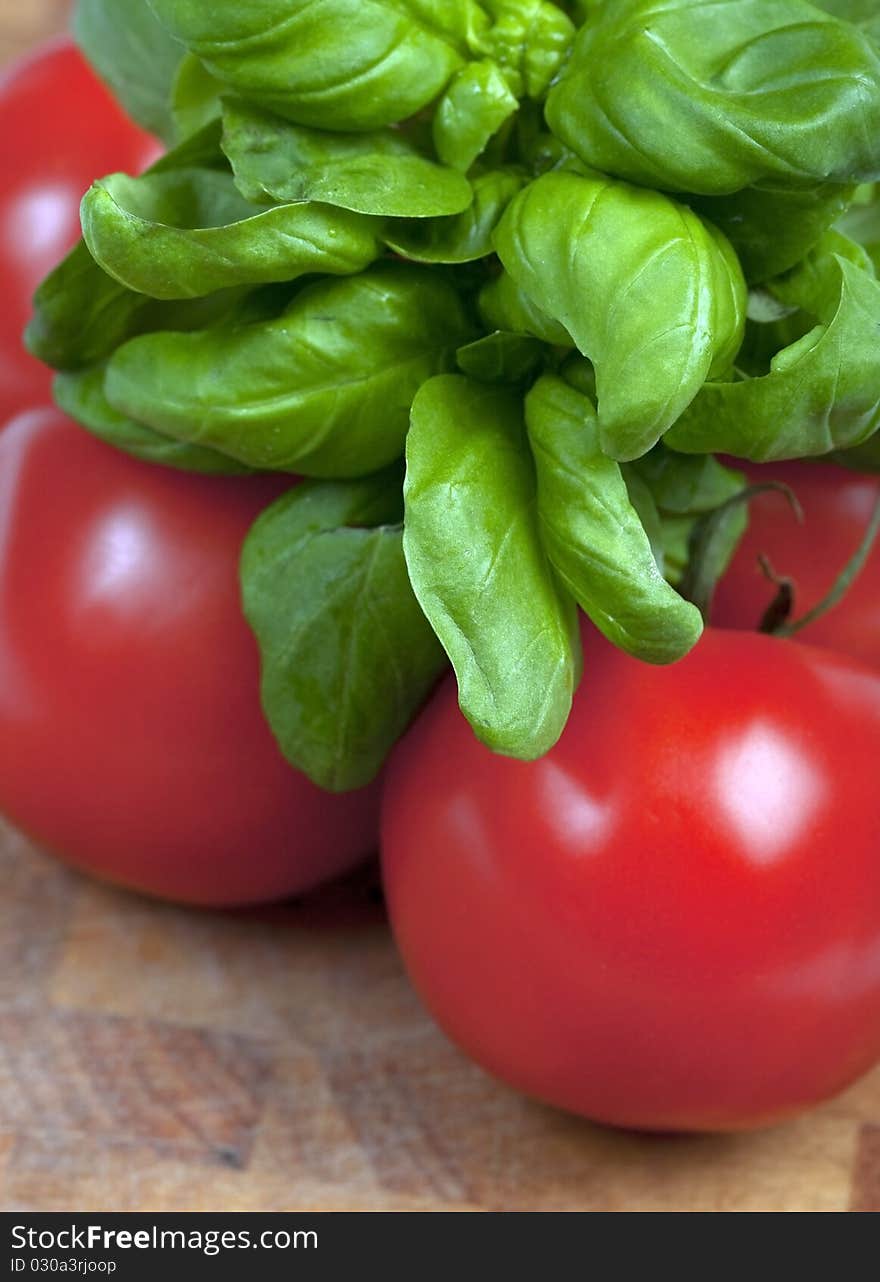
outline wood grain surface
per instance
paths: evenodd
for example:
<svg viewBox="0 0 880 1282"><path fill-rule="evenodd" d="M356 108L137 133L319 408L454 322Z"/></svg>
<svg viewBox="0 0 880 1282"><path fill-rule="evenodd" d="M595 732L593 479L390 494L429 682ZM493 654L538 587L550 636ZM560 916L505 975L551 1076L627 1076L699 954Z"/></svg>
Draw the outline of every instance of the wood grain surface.
<svg viewBox="0 0 880 1282"><path fill-rule="evenodd" d="M0 1210L231 1210L352 1209L666 1211L880 1211L880 1071L842 1097L794 1123L756 1135L727 1138L651 1139L608 1132L528 1101L488 1078L447 1042L422 1011L402 971L367 878L316 903L249 916L186 912L97 885L67 870L0 824L0 878L4 899L0 925ZM67 7L61 0L0 0L0 57L6 59L60 27Z"/></svg>

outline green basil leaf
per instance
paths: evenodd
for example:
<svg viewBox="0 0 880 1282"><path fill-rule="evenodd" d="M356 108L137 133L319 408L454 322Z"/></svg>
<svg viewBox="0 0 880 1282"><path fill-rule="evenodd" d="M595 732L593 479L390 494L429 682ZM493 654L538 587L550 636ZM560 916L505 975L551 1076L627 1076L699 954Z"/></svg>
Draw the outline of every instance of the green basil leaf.
<svg viewBox="0 0 880 1282"><path fill-rule="evenodd" d="M537 520L534 470L527 446L519 399L506 391L450 374L427 381L416 396L407 446L404 549L414 592L451 660L457 675L461 708L480 739L496 751L524 759L538 758L554 744L564 728L579 675L580 650L574 605L556 582L542 547Z"/></svg>
<svg viewBox="0 0 880 1282"><path fill-rule="evenodd" d="M707 4L686 0L624 0L599 5L578 34L571 60L549 95L546 112L549 128L589 166L639 183L672 191L723 195L766 180L797 186L818 181L845 183L880 177L880 57L865 33L801 0L720 0Z"/></svg>
<svg viewBox="0 0 880 1282"><path fill-rule="evenodd" d="M876 275L873 263L866 249L856 242L852 241L835 229L830 229L812 252L793 270L768 283L768 290L785 306L796 309L800 308L818 315L829 307L836 307L839 295L840 281L835 258L839 258L873 279Z"/></svg>
<svg viewBox="0 0 880 1282"><path fill-rule="evenodd" d="M866 250L876 271L880 271L880 197L877 184L870 184L859 187L853 202L848 209L835 223L835 228L847 238L859 244Z"/></svg>
<svg viewBox="0 0 880 1282"><path fill-rule="evenodd" d="M727 196L703 198L693 202L698 211L717 226L730 240L738 255L747 280L751 283L760 283L788 271L816 244L822 235L846 210L856 189L851 185L820 183L802 187L782 187L766 182Z"/></svg>
<svg viewBox="0 0 880 1282"><path fill-rule="evenodd" d="M179 142L161 156L145 171L148 176L179 169L195 168L202 169L218 169L226 174L230 168L221 147L222 133L220 118L211 118L200 128Z"/></svg>
<svg viewBox="0 0 880 1282"><path fill-rule="evenodd" d="M179 304L170 311L141 294L134 293L104 272L92 257L84 243L80 242L42 282L34 296L34 315L25 332L25 345L37 358L57 369L74 370L84 369L109 356L118 345L133 335L155 327L185 329L199 321L204 304ZM164 155L146 173L150 176L173 172L176 168L227 166L220 148L220 130L218 122L202 130ZM212 310L225 304L219 298L207 305Z"/></svg>
<svg viewBox="0 0 880 1282"><path fill-rule="evenodd" d="M107 397L118 410L172 437L213 447L257 469L291 471L319 477L359 476L381 468L402 454L412 399L423 381L453 365L455 348L472 337L471 323L453 286L431 273L403 264L385 263L349 279L319 281L302 289L279 318L248 324L225 323L205 332L184 335L155 333L136 338L117 350L109 364L106 382Z"/></svg>
<svg viewBox="0 0 880 1282"><path fill-rule="evenodd" d="M53 395L58 406L94 435L120 450L144 461L185 471L216 475L232 475L248 473L251 469L216 451L169 438L142 424L117 412L107 401L104 389L105 366L101 364L80 372L58 374L53 381Z"/></svg>
<svg viewBox="0 0 880 1282"><path fill-rule="evenodd" d="M545 347L540 341L527 335L503 331L496 331L458 349L457 362L459 369L470 377L483 382L509 384L527 382L540 368L543 361Z"/></svg>
<svg viewBox="0 0 880 1282"><path fill-rule="evenodd" d="M185 169L133 178L117 173L94 183L82 202L82 223L85 242L97 264L131 290L161 299L194 298L235 286L288 281L309 273L347 275L360 271L380 254L374 225L366 218L324 205L282 205L259 211L241 197L230 175L215 170Z"/></svg>
<svg viewBox="0 0 880 1282"><path fill-rule="evenodd" d="M445 164L466 172L484 151L492 137L517 110L517 102L498 66L493 61L485 60L468 64L457 73L438 104L433 123L433 141L439 157Z"/></svg>
<svg viewBox="0 0 880 1282"><path fill-rule="evenodd" d="M504 210L523 185L523 176L513 169L498 169L474 176L471 180L473 192L473 202L463 213L443 218L421 219L401 219L387 222L382 234L384 241L393 251L410 260L420 262L454 264L476 261L493 253L493 233Z"/></svg>
<svg viewBox="0 0 880 1282"><path fill-rule="evenodd" d="M746 476L723 465L710 455L692 456L677 454L660 443L648 455L624 467L628 489L635 479L644 486L652 497L659 519L664 575L673 586L680 586L690 568L692 536L701 519L725 504L746 486ZM726 570L748 525L747 505L738 504L729 507L716 530L711 546L712 559L702 566L710 581L717 582Z"/></svg>
<svg viewBox="0 0 880 1282"><path fill-rule="evenodd" d="M194 55L186 53L181 61L171 89L171 109L178 138L185 139L209 125L220 120L222 112L221 94L225 88L204 66Z"/></svg>
<svg viewBox="0 0 880 1282"><path fill-rule="evenodd" d="M767 302L750 298L750 307L758 312L758 319L747 322L743 345L737 357L734 376L730 381L737 379L761 377L770 372L771 365L778 352L793 345L815 328L815 317L801 310L784 304L767 290L765 295ZM787 308L780 317L773 318L770 312L771 299L777 306Z"/></svg>
<svg viewBox="0 0 880 1282"><path fill-rule="evenodd" d="M604 452L620 460L632 459L646 452L683 412L708 376L729 368L743 337L747 292L736 257L725 238L686 207L660 194L607 179L553 171L532 182L511 202L496 231L496 247L505 269L538 307L566 327L580 351L594 363L597 383L600 439Z"/></svg>
<svg viewBox="0 0 880 1282"><path fill-rule="evenodd" d="M737 506L727 510L714 530L711 543L703 558L702 572L707 582L717 584L726 572L748 527L748 514L744 506ZM693 559L694 534L702 518L694 516L664 518L664 548L668 581L681 590L687 590Z"/></svg>
<svg viewBox="0 0 880 1282"><path fill-rule="evenodd" d="M543 97L569 53L576 32L572 22L559 5L541 0L483 0L483 6L494 21L488 31L478 33L471 43L474 49L501 63L515 96Z"/></svg>
<svg viewBox="0 0 880 1282"><path fill-rule="evenodd" d="M147 0L76 0L73 23L74 36L87 58L110 87L125 110L136 122L168 143L174 141L176 132L170 108L172 85L185 50L158 21Z"/></svg>
<svg viewBox="0 0 880 1282"><path fill-rule="evenodd" d="M521 104L514 123L512 145L521 164L533 178L554 169L567 168L579 172L583 169L579 160L546 127L543 110L538 104L526 101Z"/></svg>
<svg viewBox="0 0 880 1282"><path fill-rule="evenodd" d="M462 174L426 158L404 134L388 129L362 133L332 133L291 123L237 100L225 101L223 144L241 193L255 203L319 201L364 214L386 216L427 217L458 214L471 204L472 189Z"/></svg>
<svg viewBox="0 0 880 1282"><path fill-rule="evenodd" d="M767 287L781 299L812 311L819 323L772 358L768 374L735 382L707 383L664 440L671 448L688 453L726 452L755 462L818 455L860 444L880 425L880 350L876 338L880 325L880 285L871 273L836 251L842 239L826 237L796 269Z"/></svg>
<svg viewBox="0 0 880 1282"><path fill-rule="evenodd" d="M34 356L56 369L83 369L108 356L125 339L135 333L152 300L134 293L106 274L95 262L81 240L39 286L33 300L34 314L25 331L24 344Z"/></svg>
<svg viewBox="0 0 880 1282"><path fill-rule="evenodd" d="M658 508L665 515L701 515L708 514L724 504L744 487L743 475L725 466L710 454L702 455L678 454L661 443L642 458L627 465L627 470L636 473L647 486Z"/></svg>
<svg viewBox="0 0 880 1282"><path fill-rule="evenodd" d="M411 590L402 548L400 476L396 468L392 474L348 483L310 482L293 489L262 513L245 540L241 568L244 610L259 643L262 661L262 703L268 719L285 757L323 788L341 792L365 785L375 777L394 743L407 727L446 664L446 657Z"/></svg>
<svg viewBox="0 0 880 1282"><path fill-rule="evenodd" d="M834 453L831 457L835 463L860 471L869 472L880 472L880 432L876 432L860 446Z"/></svg>
<svg viewBox="0 0 880 1282"><path fill-rule="evenodd" d="M242 290L231 289L202 298L169 304L133 292L108 275L95 262L81 241L39 287L34 299L34 315L25 332L25 344L31 353L53 368L73 371L85 369L106 358L122 343L135 335L155 329L186 331L218 323L241 302Z"/></svg>
<svg viewBox="0 0 880 1282"><path fill-rule="evenodd" d="M473 0L247 0L215 0L208 6L201 0L150 0L164 27L202 60L210 72L240 95L297 123L333 130L370 130L406 119L434 100L468 56L468 42L475 24L488 25L484 14Z"/></svg>
<svg viewBox="0 0 880 1282"><path fill-rule="evenodd" d="M526 421L537 474L538 509L542 539L549 558L572 597L610 641L627 652L649 663L664 664L678 660L692 648L702 633L702 619L696 607L685 601L667 584L657 566L651 544L632 503L619 465L605 455L599 445L597 416L591 401L555 375L544 375L525 398Z"/></svg>
<svg viewBox="0 0 880 1282"><path fill-rule="evenodd" d="M576 351L567 354L560 364L558 370L560 377L572 387L590 399L594 406L597 398L595 369L591 362Z"/></svg>
<svg viewBox="0 0 880 1282"><path fill-rule="evenodd" d="M503 272L483 287L478 298L479 315L488 328L532 336L553 346L574 347L573 339L564 326L539 308L507 272Z"/></svg>
<svg viewBox="0 0 880 1282"><path fill-rule="evenodd" d="M570 0L562 5L571 15L575 23L579 26L586 21L596 4L601 3L603 0Z"/></svg>
<svg viewBox="0 0 880 1282"><path fill-rule="evenodd" d="M666 577L666 556L664 544L663 520L648 486L633 469L633 464L619 464L620 469L626 488L629 500L637 515L647 536L658 571Z"/></svg>
<svg viewBox="0 0 880 1282"><path fill-rule="evenodd" d="M824 10L842 20L853 23L861 28L875 45L880 43L880 12L877 5L877 0L810 0L816 7Z"/></svg>

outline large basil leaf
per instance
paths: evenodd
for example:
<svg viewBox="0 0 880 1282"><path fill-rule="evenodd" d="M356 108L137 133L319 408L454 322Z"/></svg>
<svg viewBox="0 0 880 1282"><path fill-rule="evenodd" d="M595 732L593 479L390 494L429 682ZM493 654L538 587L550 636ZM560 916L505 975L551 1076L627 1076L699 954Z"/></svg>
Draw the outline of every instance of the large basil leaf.
<svg viewBox="0 0 880 1282"><path fill-rule="evenodd" d="M596 369L601 447L615 459L631 459L645 453L682 413L708 376L729 368L741 342L745 318L746 288L736 257L724 237L690 210L663 195L603 178L551 171L527 186L508 207L496 233L496 249L507 271L537 306L563 325Z"/></svg>
<svg viewBox="0 0 880 1282"><path fill-rule="evenodd" d="M547 101L547 119L552 131L588 165L635 182L667 190L722 195L768 179L781 184L870 180L880 175L880 57L865 33L801 0L716 0L708 4L683 0L614 0L598 5L576 39L573 56Z"/></svg>
<svg viewBox="0 0 880 1282"><path fill-rule="evenodd" d="M252 469L214 450L169 438L142 424L119 413L108 403L104 389L104 365L97 366L77 373L61 373L53 380L53 395L58 406L93 434L118 449L144 461L186 471L215 475L233 475L247 473Z"/></svg>
<svg viewBox="0 0 880 1282"><path fill-rule="evenodd" d="M779 298L811 312L820 322L773 357L767 374L734 382L707 383L665 439L676 450L693 453L722 452L757 461L820 455L861 443L880 425L880 284L866 269L839 252L843 238L829 234L796 269L768 286Z"/></svg>
<svg viewBox="0 0 880 1282"><path fill-rule="evenodd" d="M178 439L211 446L257 469L291 471L322 477L358 476L378 469L402 454L412 399L422 382L453 364L455 348L472 337L470 322L454 288L444 280L420 268L388 262L349 279L319 281L302 289L279 318L248 324L229 323L192 335L153 333L131 340L115 353L107 369L106 389L109 402L121 412Z"/></svg>
<svg viewBox="0 0 880 1282"><path fill-rule="evenodd" d="M400 474L396 469L390 474L348 483L308 482L287 493L259 516L245 541L241 565L244 610L259 642L262 660L262 705L285 757L323 788L340 791L361 787L375 777L391 747L410 722L447 661L410 588L402 547Z"/></svg>
<svg viewBox="0 0 880 1282"><path fill-rule="evenodd" d="M73 22L73 34L84 53L127 112L136 122L168 143L175 139L176 131L170 107L172 86L185 50L158 21L147 0L76 0Z"/></svg>
<svg viewBox="0 0 880 1282"><path fill-rule="evenodd" d="M469 208L459 214L444 218L422 219L402 219L386 223L382 236L388 246L403 257L420 262L456 264L479 260L493 253L493 233L504 210L523 185L524 178L517 170L499 169L472 176L473 200Z"/></svg>
<svg viewBox="0 0 880 1282"><path fill-rule="evenodd" d="M364 214L386 216L427 217L459 214L471 204L471 187L462 174L428 159L403 133L388 129L363 133L333 133L297 125L237 100L224 103L223 147L231 163L239 190L250 201L261 203L269 201L319 201Z"/></svg>
<svg viewBox="0 0 880 1282"><path fill-rule="evenodd" d="M380 254L375 227L370 219L325 205L291 204L258 210L241 197L230 175L216 170L180 169L134 178L116 173L95 183L83 199L81 214L84 239L97 264L129 289L160 299L196 298L229 287L292 280L309 273L345 275L360 271Z"/></svg>
<svg viewBox="0 0 880 1282"><path fill-rule="evenodd" d="M466 172L485 149L491 139L501 127L517 110L517 101L499 67L492 61L486 60L468 64L457 73L437 107L433 124L433 137L438 156L447 164Z"/></svg>
<svg viewBox="0 0 880 1282"><path fill-rule="evenodd" d="M171 311L132 291L103 271L81 241L43 281L34 296L34 315L25 332L25 344L35 356L57 369L76 370L86 368L110 355L121 342L135 334L155 327L185 329L198 322L203 304L177 304ZM146 173L150 177L172 172L176 169L227 167L220 148L220 123L207 126L160 158ZM219 299L207 305L212 308L223 303Z"/></svg>
<svg viewBox="0 0 880 1282"><path fill-rule="evenodd" d="M573 602L556 582L541 543L537 517L534 470L528 450L519 399L507 391L451 374L427 381L415 399L407 445L404 548L414 592L452 662L457 675L461 708L480 739L496 751L529 760L540 756L556 742L566 722L579 673L580 648Z"/></svg>
<svg viewBox="0 0 880 1282"><path fill-rule="evenodd" d="M661 575L648 537L633 506L619 465L605 455L599 446L596 412L590 400L556 376L544 375L526 397L526 421L537 474L538 509L542 539L549 558L574 599L609 640L627 652L648 662L662 664L677 661L692 648L703 631L700 612L671 588Z"/></svg>
<svg viewBox="0 0 880 1282"><path fill-rule="evenodd" d="M247 0L212 0L150 0L154 10L167 29L201 59L215 76L242 96L297 123L333 130L373 129L409 118L433 100L468 56L468 41L475 24L487 26L486 18L474 0Z"/></svg>

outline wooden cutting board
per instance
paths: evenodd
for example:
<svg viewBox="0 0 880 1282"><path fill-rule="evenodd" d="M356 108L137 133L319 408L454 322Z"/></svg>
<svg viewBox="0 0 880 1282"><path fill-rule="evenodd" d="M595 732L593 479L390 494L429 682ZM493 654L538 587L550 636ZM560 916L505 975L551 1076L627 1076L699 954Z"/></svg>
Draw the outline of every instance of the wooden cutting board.
<svg viewBox="0 0 880 1282"><path fill-rule="evenodd" d="M158 1210L425 1209L431 1210L798 1211L880 1210L880 1071L832 1103L793 1123L761 1134L728 1138L652 1139L611 1133L525 1100L484 1075L444 1039L421 1009L400 967L368 877L314 905L248 917L183 911L91 883L57 864L0 824L0 1210ZM61 0L0 0L0 58L6 59L60 27L68 6Z"/></svg>
<svg viewBox="0 0 880 1282"><path fill-rule="evenodd" d="M323 906L280 909L254 917L180 910L88 882L0 826L0 881L5 899L0 927L0 1210L452 1209L677 1211L880 1210L880 1071L831 1104L795 1122L754 1136L674 1139L636 1137L605 1131L524 1099L489 1078L446 1042L421 1009L402 971L366 878L324 899Z"/></svg>

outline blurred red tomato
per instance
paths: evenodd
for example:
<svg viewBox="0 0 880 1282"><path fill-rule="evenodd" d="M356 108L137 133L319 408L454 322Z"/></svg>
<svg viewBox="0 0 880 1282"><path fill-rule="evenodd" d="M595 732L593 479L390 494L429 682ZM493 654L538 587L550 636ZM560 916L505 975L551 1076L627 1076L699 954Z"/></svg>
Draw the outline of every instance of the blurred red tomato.
<svg viewBox="0 0 880 1282"><path fill-rule="evenodd" d="M292 482L289 477L220 479L183 474L138 462L98 442L56 410L46 409L23 414L0 434L0 811L45 845L85 871L154 895L201 905L236 905L275 900L304 892L354 865L378 847L378 785L341 796L323 792L284 761L260 712L258 649L241 611L237 570L241 542L258 512Z"/></svg>
<svg viewBox="0 0 880 1282"><path fill-rule="evenodd" d="M112 171L138 172L158 155L159 143L128 120L69 39L62 39L46 45L13 65L0 82L0 275L4 286L0 325L0 423L20 409L48 401L51 372L24 351L20 337L31 312L31 296L43 277L80 238L79 209L81 198L94 179Z"/></svg>

